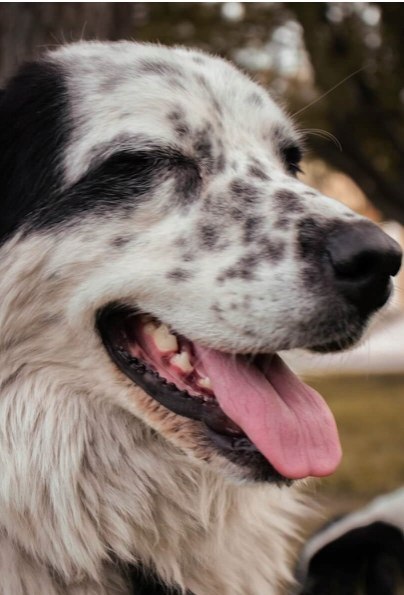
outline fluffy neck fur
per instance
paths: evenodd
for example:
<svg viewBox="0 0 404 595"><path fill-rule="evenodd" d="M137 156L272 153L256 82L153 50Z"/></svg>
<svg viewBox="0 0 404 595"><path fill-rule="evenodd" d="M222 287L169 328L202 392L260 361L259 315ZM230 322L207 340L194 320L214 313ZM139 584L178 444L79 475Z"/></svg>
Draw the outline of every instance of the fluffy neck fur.
<svg viewBox="0 0 404 595"><path fill-rule="evenodd" d="M104 398L90 378L86 380L87 367L69 352L69 326L61 321L58 291L42 296L44 281L49 274L32 242L23 259L15 252L21 249L16 239L11 250L4 248L0 274L2 278L0 360L0 449L1 471L0 494L0 593L18 595L27 591L32 595L130 593L123 568L128 563L140 563L155 570L162 579L199 595L256 595L281 592L281 585L290 580L290 560L288 551L295 536L294 518L305 512L296 489L254 485L236 485L210 471L209 467L191 459L165 441L131 414Z"/></svg>

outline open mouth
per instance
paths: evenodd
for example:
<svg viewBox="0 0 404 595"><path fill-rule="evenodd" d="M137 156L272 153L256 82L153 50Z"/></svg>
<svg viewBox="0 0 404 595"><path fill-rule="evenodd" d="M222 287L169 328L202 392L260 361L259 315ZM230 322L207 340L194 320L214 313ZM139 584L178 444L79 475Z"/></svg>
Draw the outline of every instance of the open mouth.
<svg viewBox="0 0 404 595"><path fill-rule="evenodd" d="M154 399L175 414L200 422L207 438L220 453L236 464L254 469L259 479L282 481L310 476L323 476L332 473L339 464L341 452L334 418L321 396L295 376L277 354L260 354L253 356L225 353L202 346L180 335L150 315L137 313L129 308L110 306L99 312L97 326L109 355L122 372Z"/></svg>

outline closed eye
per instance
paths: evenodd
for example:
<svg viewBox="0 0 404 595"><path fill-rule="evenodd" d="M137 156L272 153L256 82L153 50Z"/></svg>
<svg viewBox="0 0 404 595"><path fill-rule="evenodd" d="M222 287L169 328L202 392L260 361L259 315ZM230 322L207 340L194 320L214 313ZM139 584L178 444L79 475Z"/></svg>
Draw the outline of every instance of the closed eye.
<svg viewBox="0 0 404 595"><path fill-rule="evenodd" d="M41 221L43 225L53 225L71 219L82 217L89 212L106 213L110 216L112 207L119 208L122 212L131 211L138 205L148 200L153 194L153 187L169 179L174 180L175 188L175 194L172 200L185 203L190 202L198 193L200 178L199 171L196 164L188 158L174 151L162 149L135 151L123 150L116 152L100 163L93 165L85 175L72 186L62 193L47 212L42 212Z"/></svg>
<svg viewBox="0 0 404 595"><path fill-rule="evenodd" d="M120 195L123 191L125 195L136 194L141 194L150 190L152 186L156 181L156 177L160 176L160 180L164 180L164 174L183 172L198 173L196 164L176 151L162 149L135 151L124 150L115 152L104 161L91 169L79 182L76 186L97 186L99 190L105 188L107 197L112 197L116 192Z"/></svg>
<svg viewBox="0 0 404 595"><path fill-rule="evenodd" d="M302 157L302 152L301 148L297 145L289 145L281 149L282 158L284 162L289 173L295 176L299 173L303 173L300 164Z"/></svg>

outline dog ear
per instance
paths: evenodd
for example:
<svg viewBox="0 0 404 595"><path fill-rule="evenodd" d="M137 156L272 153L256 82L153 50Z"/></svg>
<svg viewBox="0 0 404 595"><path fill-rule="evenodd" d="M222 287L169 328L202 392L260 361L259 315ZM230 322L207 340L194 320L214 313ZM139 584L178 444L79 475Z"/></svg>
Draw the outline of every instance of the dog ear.
<svg viewBox="0 0 404 595"><path fill-rule="evenodd" d="M359 592L369 595L396 595L404 579L404 491L400 491L377 500L358 512L337 519L326 525L306 543L298 566L297 577L302 587L299 593L303 595L335 595L340 594L353 595Z"/></svg>
<svg viewBox="0 0 404 595"><path fill-rule="evenodd" d="M39 61L25 65L1 92L0 101L0 198L1 215L0 222L0 242L21 225L40 203L48 200L50 192L55 192L59 185L62 150L66 134L67 95L62 72L55 64L45 61Z"/></svg>

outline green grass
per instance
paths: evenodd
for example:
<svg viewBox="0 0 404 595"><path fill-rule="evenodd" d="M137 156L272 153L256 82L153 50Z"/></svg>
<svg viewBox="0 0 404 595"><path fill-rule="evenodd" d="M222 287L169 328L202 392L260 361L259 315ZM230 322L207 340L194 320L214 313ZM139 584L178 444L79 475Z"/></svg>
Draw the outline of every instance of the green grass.
<svg viewBox="0 0 404 595"><path fill-rule="evenodd" d="M317 389L326 399L336 418L340 433L344 453L342 464L334 475L322 481L321 492L333 497L359 502L404 485L404 375L388 375L384 376L356 376L322 377L309 380L309 384Z"/></svg>

